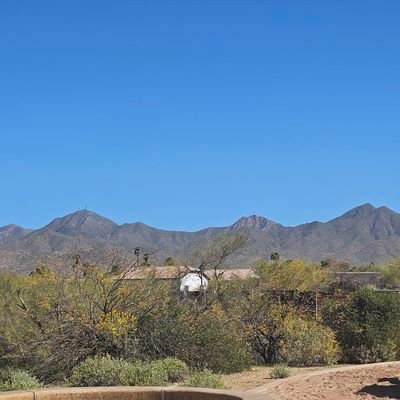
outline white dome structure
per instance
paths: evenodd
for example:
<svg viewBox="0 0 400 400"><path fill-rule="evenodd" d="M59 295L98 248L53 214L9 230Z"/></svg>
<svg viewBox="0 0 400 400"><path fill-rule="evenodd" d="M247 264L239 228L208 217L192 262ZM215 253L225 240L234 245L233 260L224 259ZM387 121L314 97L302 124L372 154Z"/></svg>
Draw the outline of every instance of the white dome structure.
<svg viewBox="0 0 400 400"><path fill-rule="evenodd" d="M191 293L200 292L206 290L208 286L208 279L203 273L199 272L190 272L188 273L182 277L180 285L180 291L183 292Z"/></svg>

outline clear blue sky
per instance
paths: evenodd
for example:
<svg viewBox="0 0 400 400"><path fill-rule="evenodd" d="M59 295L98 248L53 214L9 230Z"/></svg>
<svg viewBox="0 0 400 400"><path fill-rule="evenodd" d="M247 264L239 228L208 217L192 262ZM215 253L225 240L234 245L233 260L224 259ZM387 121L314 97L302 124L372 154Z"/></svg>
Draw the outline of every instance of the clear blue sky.
<svg viewBox="0 0 400 400"><path fill-rule="evenodd" d="M0 5L0 225L15 223L30 227L42 226L53 218L86 207L120 222L141 221L160 228L193 230L207 226L229 225L242 215L259 214L287 225L332 218L352 207L367 202L400 210L399 170L400 134L400 1L220 0L144 0L140 1L104 0L1 0Z"/></svg>

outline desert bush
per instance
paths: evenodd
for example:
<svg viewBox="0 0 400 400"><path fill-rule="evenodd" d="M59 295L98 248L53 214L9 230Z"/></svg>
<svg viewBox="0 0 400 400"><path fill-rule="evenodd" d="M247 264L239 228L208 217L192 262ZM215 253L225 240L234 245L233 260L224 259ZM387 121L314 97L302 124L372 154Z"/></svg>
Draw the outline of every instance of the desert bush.
<svg viewBox="0 0 400 400"><path fill-rule="evenodd" d="M0 391L22 390L35 389L40 388L43 386L37 378L29 373L23 370L17 369L5 369L0 371Z"/></svg>
<svg viewBox="0 0 400 400"><path fill-rule="evenodd" d="M4 324L0 324L0 365L27 366L34 371L37 376L48 382L59 381L70 375L73 368L89 357L108 354L114 358L134 359L137 355L136 348L136 329L139 320L151 310L156 314L159 303L160 292L167 291L166 285L150 278L141 287L133 287L121 279L117 279L100 269L85 266L85 270L70 276L38 273L24 278L23 284L10 291L10 297L3 300L0 294L0 306L4 304L14 308L6 315L8 320ZM0 278L0 289L4 285Z"/></svg>
<svg viewBox="0 0 400 400"><path fill-rule="evenodd" d="M336 301L329 304L325 309L324 316L326 323L332 327L335 332L342 349L344 362L367 363L372 362L389 361L395 359L399 351L400 333L400 297L398 293L384 292L379 292L369 289L363 289L349 296L347 300L338 302Z"/></svg>
<svg viewBox="0 0 400 400"><path fill-rule="evenodd" d="M375 363L379 362L386 361L396 360L397 348L396 344L390 340L388 342L381 344L377 343L370 347L363 344L359 346L351 346L346 349L346 358L354 360L354 362L365 364L370 363Z"/></svg>
<svg viewBox="0 0 400 400"><path fill-rule="evenodd" d="M284 361L290 365L297 366L306 366L332 364L338 361L340 353L339 346L334 333L330 328L326 327L307 316L299 317L291 315L284 320L283 325L282 357Z"/></svg>
<svg viewBox="0 0 400 400"><path fill-rule="evenodd" d="M315 310L315 292L329 285L329 275L318 265L305 263L300 260L287 261L259 262L254 267L259 277L257 280L249 280L246 287L242 283L241 294L237 298L234 313L240 317L246 333L248 342L252 349L255 360L267 364L275 364L288 361L288 353L283 346L286 342L286 348L292 347L291 342L312 340L305 335L302 339L294 337L294 332L288 324L289 319L294 319L296 315L311 315ZM310 364L324 362L311 360ZM308 364L303 359L301 363ZM317 349L319 354L323 350ZM293 360L296 364L299 360Z"/></svg>
<svg viewBox="0 0 400 400"><path fill-rule="evenodd" d="M110 357L93 357L87 359L75 367L72 371L72 373L69 379L69 384L72 386L120 386L129 385L131 372L131 365L126 361L118 359L113 359Z"/></svg>
<svg viewBox="0 0 400 400"><path fill-rule="evenodd" d="M184 386L191 387L205 388L220 389L224 389L225 387L222 376L214 373L211 370L206 369L199 371L194 371L186 381Z"/></svg>
<svg viewBox="0 0 400 400"><path fill-rule="evenodd" d="M383 279L383 283L385 287L392 289L396 289L400 287L400 259L395 259L395 260L379 266L376 268L381 274Z"/></svg>
<svg viewBox="0 0 400 400"><path fill-rule="evenodd" d="M274 379L281 379L286 378L290 376L290 371L289 367L285 364L277 364L271 369L270 373L270 377Z"/></svg>
<svg viewBox="0 0 400 400"><path fill-rule="evenodd" d="M189 369L186 363L174 357L167 357L167 358L160 360L154 362L153 365L160 369L164 370L167 376L168 382L174 383L184 381L188 377L189 373Z"/></svg>
<svg viewBox="0 0 400 400"><path fill-rule="evenodd" d="M156 358L175 357L185 362L190 368L202 370L206 368L219 373L228 373L241 371L251 366L251 356L240 326L237 321L231 319L218 305L206 308L202 305L195 303L179 303L166 308L161 314L149 316L138 325L137 333L139 352L142 356L152 359Z"/></svg>
<svg viewBox="0 0 400 400"><path fill-rule="evenodd" d="M138 284L119 279L97 268L87 268L79 273L59 276L42 268L29 277L10 274L0 274L0 366L32 371L41 381L48 383L69 378L69 383L80 386L93 385L156 385L184 381L189 370L209 370L215 373L230 373L245 370L255 361L262 361L268 364L309 365L334 363L338 357L338 341L343 351L342 362L369 362L394 359L400 353L400 296L396 293L382 293L366 290L338 299L326 307L326 298L320 304L323 308L323 322L313 319L315 291L325 283L326 276L316 267L295 261L269 263L259 266L260 279L212 282L206 296L180 299L171 286L149 275L148 279ZM297 287L307 292L298 292ZM285 291L286 286L293 290Z"/></svg>
<svg viewBox="0 0 400 400"><path fill-rule="evenodd" d="M284 338L283 322L285 318L291 311L290 307L278 304L268 296L266 296L259 292L255 292L253 296L247 299L242 307L238 312L240 316L248 342L253 352L254 358L257 362L262 362L266 364L274 364L282 362L282 350L281 345Z"/></svg>
<svg viewBox="0 0 400 400"><path fill-rule="evenodd" d="M73 386L134 386L138 385L147 386L161 386L166 384L168 376L164 369L159 366L156 362L130 362L119 359L115 359L107 356L105 357L97 357L89 358L74 368L68 383Z"/></svg>
<svg viewBox="0 0 400 400"><path fill-rule="evenodd" d="M301 292L317 290L328 284L330 279L329 274L319 265L305 262L301 260L294 260L290 261L277 261L269 262L261 261L254 266L264 287L275 290L296 290Z"/></svg>
<svg viewBox="0 0 400 400"><path fill-rule="evenodd" d="M138 361L131 364L131 372L129 382L129 386L162 386L168 384L168 370L162 365L157 362L152 361L148 362L142 361Z"/></svg>
<svg viewBox="0 0 400 400"><path fill-rule="evenodd" d="M292 301L284 301L280 304L274 297L275 293L270 295L268 291L265 295L262 291L253 295L248 302L247 307L240 311L249 343L254 351L254 358L267 364L274 364L285 363L298 366L330 364L335 363L339 357L339 346L334 333L329 327L324 326L322 322L315 321L315 317L309 313L307 306L303 308Z"/></svg>
<svg viewBox="0 0 400 400"><path fill-rule="evenodd" d="M131 359L154 360L170 357L178 357L191 368L203 369L208 368L216 372L237 372L250 366L251 358L242 329L236 315L229 315L217 305L190 300L183 302L171 291L169 286L150 277L138 286L113 277L96 268L89 268L82 275L60 276L55 274L37 273L29 277L0 279L0 288L8 289L0 293L0 305L6 311L0 318L0 343L0 365L28 368L43 380L49 383L62 380L71 375L72 369L88 358L107 354L116 359Z"/></svg>
<svg viewBox="0 0 400 400"><path fill-rule="evenodd" d="M36 288L32 287L32 278L3 271L0 275L0 307L1 311L0 316L0 368L10 368L26 370L31 370L35 362L35 357L33 349L29 345L33 339L37 338L38 334L37 326L32 319L26 316L19 306L18 301L18 294L22 292L27 302L36 298Z"/></svg>

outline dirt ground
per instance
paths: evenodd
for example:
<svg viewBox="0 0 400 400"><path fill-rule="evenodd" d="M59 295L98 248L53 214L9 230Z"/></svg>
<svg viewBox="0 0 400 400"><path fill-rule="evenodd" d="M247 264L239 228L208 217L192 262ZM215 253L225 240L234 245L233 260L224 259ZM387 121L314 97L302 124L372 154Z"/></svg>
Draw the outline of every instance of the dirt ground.
<svg viewBox="0 0 400 400"><path fill-rule="evenodd" d="M352 400L356 399L360 400L385 399L400 399L400 363L361 367L352 367L347 370L340 370L336 372L311 374L309 376L299 377L281 381L275 389L281 399L294 400Z"/></svg>
<svg viewBox="0 0 400 400"><path fill-rule="evenodd" d="M254 367L249 371L242 373L228 375L224 377L226 387L234 390L249 391L264 395L269 399L280 400L357 400L390 399L400 400L400 362L393 362L373 365L355 366L346 366L311 368L291 368L291 377L287 379L271 379L269 375L271 368L265 367Z"/></svg>
<svg viewBox="0 0 400 400"><path fill-rule="evenodd" d="M224 376L224 382L227 389L238 390L242 391L251 389L276 381L270 377L270 373L271 367L256 366L252 368L248 371L227 375ZM290 368L291 376L311 372L323 370L329 367L311 367L309 368Z"/></svg>

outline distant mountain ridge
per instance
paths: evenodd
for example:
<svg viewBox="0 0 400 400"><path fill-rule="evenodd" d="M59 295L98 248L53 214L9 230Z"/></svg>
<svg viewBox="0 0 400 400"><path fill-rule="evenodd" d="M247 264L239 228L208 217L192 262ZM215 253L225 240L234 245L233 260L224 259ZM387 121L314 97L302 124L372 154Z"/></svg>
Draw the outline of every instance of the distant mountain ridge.
<svg viewBox="0 0 400 400"><path fill-rule="evenodd" d="M344 260L357 264L383 261L400 256L400 215L386 207L377 208L370 204L365 204L349 211L341 216L326 222L313 222L293 227L287 227L263 217L254 215L243 217L230 226L217 228L208 228L195 232L168 231L151 227L140 222L119 225L109 219L87 210L80 210L66 216L57 218L42 228L35 230L27 229L14 225L8 225L0 228L0 269L19 271L30 271L40 263L52 263L54 259L67 255L77 249L87 251L100 259L106 252L119 251L132 255L132 249L139 246L152 255L153 261L161 261L170 256L185 261L199 245L221 233L245 230L249 235L249 246L230 260L233 265L246 267L259 258L269 258L271 252L277 252L287 259L301 258L311 261L319 261L329 258Z"/></svg>
<svg viewBox="0 0 400 400"><path fill-rule="evenodd" d="M33 230L23 228L14 224L10 224L2 227L0 227L0 243L7 243L7 242L20 239L30 233Z"/></svg>
<svg viewBox="0 0 400 400"><path fill-rule="evenodd" d="M259 216L255 215L253 215L246 217L242 217L232 225L232 228L243 229L243 228L252 229L266 230L271 227L278 225L278 224L264 217Z"/></svg>

